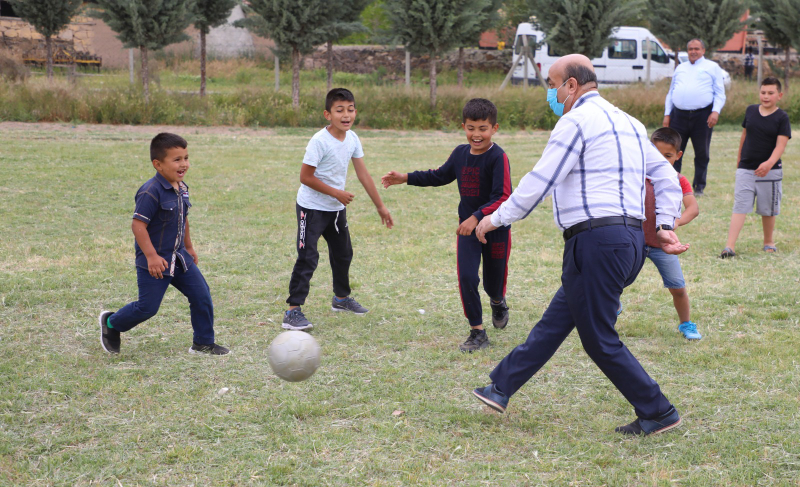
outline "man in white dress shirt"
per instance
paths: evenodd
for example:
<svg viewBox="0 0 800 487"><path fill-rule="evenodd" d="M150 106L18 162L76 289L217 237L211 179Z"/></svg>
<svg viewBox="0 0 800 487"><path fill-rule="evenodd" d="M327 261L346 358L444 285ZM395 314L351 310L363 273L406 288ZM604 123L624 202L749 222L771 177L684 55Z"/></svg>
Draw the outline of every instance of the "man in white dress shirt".
<svg viewBox="0 0 800 487"><path fill-rule="evenodd" d="M682 137L681 151L684 151L690 138L695 152L695 172L692 185L696 196L702 196L706 185L707 168L710 158L709 150L712 133L726 100L722 69L718 64L705 58L705 43L699 39L692 39L687 45L687 49L689 61L681 64L674 71L669 91L665 100L665 115L662 126L674 128ZM682 157L675 162L674 167L677 172L681 172Z"/></svg>
<svg viewBox="0 0 800 487"><path fill-rule="evenodd" d="M541 319L533 328L526 342L516 347L491 373L492 384L472 391L478 399L499 412L505 412L509 398L547 362L575 327L589 356L635 408L637 420L615 430L625 434L654 434L676 427L681 421L679 414L620 339L615 329L620 296L624 288L633 283L645 260L642 222L645 218L645 177L655 185L657 233L665 252L677 254L689 248L681 243L671 229L680 214L682 194L675 171L650 142L644 125L600 97L591 61L583 55L574 54L560 58L548 72L548 100L556 115L563 115L554 128L540 160L520 182L518 187L490 218L484 218L476 229L477 238L483 242L486 233L526 217L539 203L552 193L555 224L562 230L565 243L562 268L562 283Z"/></svg>

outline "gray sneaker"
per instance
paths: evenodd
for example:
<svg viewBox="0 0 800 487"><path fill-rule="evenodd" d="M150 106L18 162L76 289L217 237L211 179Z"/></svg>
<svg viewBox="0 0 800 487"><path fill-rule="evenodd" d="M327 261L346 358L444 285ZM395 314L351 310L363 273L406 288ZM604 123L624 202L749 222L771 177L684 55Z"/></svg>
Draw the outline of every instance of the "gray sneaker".
<svg viewBox="0 0 800 487"><path fill-rule="evenodd" d="M458 348L463 352L471 353L475 351L484 349L490 346L489 340L485 330L471 329L470 334L466 341Z"/></svg>
<svg viewBox="0 0 800 487"><path fill-rule="evenodd" d="M112 354L119 354L121 341L120 332L107 326L107 319L114 313L109 311L102 311L100 314L98 319L101 333L101 344L104 350Z"/></svg>
<svg viewBox="0 0 800 487"><path fill-rule="evenodd" d="M283 329L300 331L309 330L313 328L312 322L308 321L302 312L300 307L296 308L292 309L285 312L282 325Z"/></svg>
<svg viewBox="0 0 800 487"><path fill-rule="evenodd" d="M362 315L366 314L369 310L361 305L355 300L351 297L347 297L342 301L337 301L336 297L332 297L332 310L336 312L347 311L351 312L357 315Z"/></svg>

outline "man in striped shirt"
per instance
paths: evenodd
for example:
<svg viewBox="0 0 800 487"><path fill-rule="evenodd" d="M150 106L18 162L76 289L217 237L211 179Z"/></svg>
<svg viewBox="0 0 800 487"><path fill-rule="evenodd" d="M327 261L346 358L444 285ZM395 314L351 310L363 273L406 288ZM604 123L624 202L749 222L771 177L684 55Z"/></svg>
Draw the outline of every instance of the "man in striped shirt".
<svg viewBox="0 0 800 487"><path fill-rule="evenodd" d="M525 343L516 347L490 374L493 384L474 390L475 397L499 412L504 412L509 398L545 364L575 327L586 352L635 409L637 420L615 430L627 434L655 434L677 427L681 420L679 414L620 339L615 328L621 293L637 276L645 260L642 222L645 218L645 177L652 181L655 190L657 235L665 252L678 255L690 247L680 243L672 228L680 213L682 193L675 170L650 142L643 125L602 98L597 90L596 77L590 60L585 56L574 54L560 58L550 69L548 80L548 100L556 114L564 114L554 128L540 160L520 182L518 187L490 218L484 218L476 229L477 238L484 240L486 233L526 217L546 197L552 194L554 218L565 240L562 269L562 285Z"/></svg>

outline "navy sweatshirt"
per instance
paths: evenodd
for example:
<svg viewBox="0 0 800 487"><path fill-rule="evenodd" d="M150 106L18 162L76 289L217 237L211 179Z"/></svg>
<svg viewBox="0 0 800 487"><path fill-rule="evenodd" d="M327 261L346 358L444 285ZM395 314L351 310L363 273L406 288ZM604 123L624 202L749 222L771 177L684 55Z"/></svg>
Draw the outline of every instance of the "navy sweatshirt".
<svg viewBox="0 0 800 487"><path fill-rule="evenodd" d="M492 213L510 196L512 190L508 157L499 145L493 144L485 153L478 155L471 155L469 144L463 144L455 148L446 162L440 168L423 171L409 172L407 184L417 186L442 186L456 180L461 198L458 209L459 221L462 222L473 215L480 221L483 217Z"/></svg>

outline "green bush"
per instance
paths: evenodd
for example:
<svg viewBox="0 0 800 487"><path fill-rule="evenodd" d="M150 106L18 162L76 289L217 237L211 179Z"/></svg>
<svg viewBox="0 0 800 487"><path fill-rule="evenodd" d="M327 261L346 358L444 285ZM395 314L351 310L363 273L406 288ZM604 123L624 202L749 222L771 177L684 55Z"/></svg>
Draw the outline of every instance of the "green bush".
<svg viewBox="0 0 800 487"><path fill-rule="evenodd" d="M0 82L0 120L32 122L72 122L118 124L219 125L274 127L319 127L325 123L322 117L325 89L323 84L313 84L302 92L299 109L293 110L288 86L278 92L267 86L244 86L227 93L216 93L202 98L193 93L168 91L160 88L153 89L150 104L145 103L140 89L128 87L104 88L71 85L66 82L48 83L40 79L24 83ZM352 74L358 110L357 126L378 129L457 129L460 125L463 104L472 97L490 98L498 107L498 121L503 129L551 129L557 120L547 104L544 89L511 87L501 91L494 87L481 86L465 88L446 85L439 88L436 110L430 110L428 86L418 84L408 88L403 85L368 83ZM650 127L660 126L663 118L664 98L669 85L666 80L650 88L640 85L603 89L602 93L609 101ZM719 118L722 124L739 125L749 104L759 103L755 83L736 83L727 94L727 102ZM779 105L789 113L792 123L800 123L800 97L787 94Z"/></svg>

